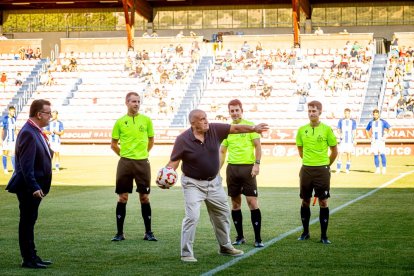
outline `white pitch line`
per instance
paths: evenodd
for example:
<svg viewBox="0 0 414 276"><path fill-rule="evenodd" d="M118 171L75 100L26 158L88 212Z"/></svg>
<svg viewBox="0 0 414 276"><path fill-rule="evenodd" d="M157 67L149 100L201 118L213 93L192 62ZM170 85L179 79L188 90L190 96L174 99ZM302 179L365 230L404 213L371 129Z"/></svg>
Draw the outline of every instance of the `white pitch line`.
<svg viewBox="0 0 414 276"><path fill-rule="evenodd" d="M233 258L232 260L221 265L200 275L205 276L209 276L228 268L233 265L244 259L249 258L249 257L283 239L290 235L302 230L302 226L299 226L282 234L263 244L266 246L259 248L255 248L249 251L242 256ZM404 173L403 173L378 187L368 192L337 207L330 211L330 214L333 214L352 204L365 198L375 193L381 189L386 187L392 184L396 181L410 174L414 173L414 170ZM315 217L317 218L310 220L310 225L311 225L319 221L319 217Z"/></svg>

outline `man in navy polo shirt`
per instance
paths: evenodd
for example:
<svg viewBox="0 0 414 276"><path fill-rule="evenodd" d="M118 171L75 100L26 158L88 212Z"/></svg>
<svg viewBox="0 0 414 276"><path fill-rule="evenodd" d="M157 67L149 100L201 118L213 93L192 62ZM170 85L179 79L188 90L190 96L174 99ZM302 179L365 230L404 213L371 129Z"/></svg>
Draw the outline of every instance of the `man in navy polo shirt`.
<svg viewBox="0 0 414 276"><path fill-rule="evenodd" d="M226 194L222 185L222 180L219 176L219 150L221 142L230 134L239 133L250 133L254 132L261 133L269 129L267 124L249 125L209 123L205 112L197 109L191 111L189 115L189 121L192 127L179 135L176 139L168 166L177 169L181 160L183 161L181 168L183 173L181 181L184 195L185 205L185 216L182 223L181 244L181 260L185 262L195 262L198 260L194 257L193 246L196 227L199 219L201 203L205 201L207 208L220 249L219 254L230 256L242 256L244 252L236 249L232 246L230 238L230 211Z"/></svg>

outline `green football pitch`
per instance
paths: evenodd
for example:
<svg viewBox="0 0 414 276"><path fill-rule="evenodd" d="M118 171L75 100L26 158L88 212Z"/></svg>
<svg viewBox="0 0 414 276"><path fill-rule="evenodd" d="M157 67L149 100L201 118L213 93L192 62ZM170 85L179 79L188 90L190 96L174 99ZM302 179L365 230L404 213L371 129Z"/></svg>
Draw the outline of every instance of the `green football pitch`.
<svg viewBox="0 0 414 276"><path fill-rule="evenodd" d="M243 201L244 229L247 243L239 247L247 253L239 259L217 255L218 248L206 210L203 206L194 246L197 263L181 263L180 258L180 231L184 210L183 195L179 184L169 190L162 190L154 185L151 192L152 220L153 230L159 242L143 241L144 227L136 194L130 195L125 223L126 240L118 243L110 241L116 231L115 218L115 208L117 197L113 190L117 158L112 156L62 156L61 172L54 174L51 192L42 202L35 230L36 242L40 257L53 259L54 263L50 268L40 272L20 268L17 228L18 224L18 203L15 196L3 190L10 176L0 175L0 230L0 275L135 275L198 275L202 274L235 275L323 275L414 275L414 172L414 157L388 156L388 170L386 175L373 175L373 159L368 156L354 158L350 174L332 174L330 207L331 213L328 235L333 244L325 245L318 243L320 233L318 221L311 225L311 239L304 242L297 241L300 229L298 186L298 173L301 160L297 157L263 158L259 178L259 201L262 214L262 237L266 247L258 250L253 247L254 238L249 211ZM169 157L155 157L150 159L154 178L158 169L167 163ZM312 219L318 218L319 208L312 206ZM232 224L232 239L236 236Z"/></svg>

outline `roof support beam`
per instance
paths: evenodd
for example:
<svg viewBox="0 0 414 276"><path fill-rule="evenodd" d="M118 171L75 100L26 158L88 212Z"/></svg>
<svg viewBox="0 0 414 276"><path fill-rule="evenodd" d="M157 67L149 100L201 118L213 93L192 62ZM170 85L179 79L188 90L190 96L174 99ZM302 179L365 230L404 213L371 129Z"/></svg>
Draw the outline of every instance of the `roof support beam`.
<svg viewBox="0 0 414 276"><path fill-rule="evenodd" d="M129 0L122 0L123 7L125 20L126 26L127 37L127 41L128 49L134 48L134 33L135 13L135 4L136 3L132 2L132 6L130 6Z"/></svg>
<svg viewBox="0 0 414 276"><path fill-rule="evenodd" d="M300 6L302 10L305 14L306 15L306 19L310 19L311 17L312 11L311 6L309 0L300 0Z"/></svg>
<svg viewBox="0 0 414 276"><path fill-rule="evenodd" d="M154 21L153 20L153 10L146 0L122 0L123 7L126 26L127 38L128 49L134 48L134 31L135 17L135 13L139 14L145 18L150 22Z"/></svg>
<svg viewBox="0 0 414 276"><path fill-rule="evenodd" d="M301 0L292 0L292 20L294 36L294 45L300 44L299 40L300 28L299 30L300 16L300 5L299 1Z"/></svg>
<svg viewBox="0 0 414 276"><path fill-rule="evenodd" d="M153 9L150 5L147 0L128 0L129 5L133 6L131 5L134 3L136 8L136 12L148 20L148 22L153 22Z"/></svg>

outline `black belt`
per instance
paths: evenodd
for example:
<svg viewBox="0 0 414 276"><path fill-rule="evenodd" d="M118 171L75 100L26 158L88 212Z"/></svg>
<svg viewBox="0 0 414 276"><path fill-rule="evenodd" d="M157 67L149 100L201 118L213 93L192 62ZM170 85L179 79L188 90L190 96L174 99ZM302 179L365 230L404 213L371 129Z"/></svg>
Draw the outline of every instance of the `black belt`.
<svg viewBox="0 0 414 276"><path fill-rule="evenodd" d="M184 175L186 176L200 181L210 181L216 178L216 176L208 177L207 178L193 177L188 175Z"/></svg>

